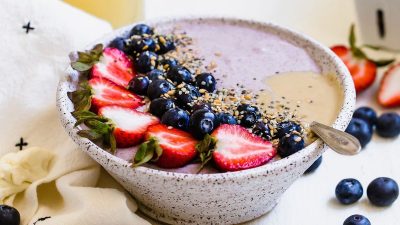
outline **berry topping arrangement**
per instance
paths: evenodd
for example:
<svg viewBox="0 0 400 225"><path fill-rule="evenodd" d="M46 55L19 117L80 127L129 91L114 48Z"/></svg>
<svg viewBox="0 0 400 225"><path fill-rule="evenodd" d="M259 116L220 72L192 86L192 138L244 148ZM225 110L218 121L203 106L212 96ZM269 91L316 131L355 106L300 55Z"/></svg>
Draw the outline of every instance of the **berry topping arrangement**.
<svg viewBox="0 0 400 225"><path fill-rule="evenodd" d="M221 171L237 171L261 166L278 156L283 158L295 153L304 148L310 135L309 131L296 115L287 107L280 105L282 109L279 113L270 111L271 107L257 101L258 94L248 90L238 83L236 88L227 89L219 85L220 79L213 75L216 65L212 63L205 65L204 59L195 54L191 46L194 40L184 32L173 31L167 34L160 34L153 28L142 23L133 27L128 34L114 39L106 47L99 43L92 50L77 53L77 57L71 64L72 68L80 73L79 89L68 94L76 109L72 114L77 119L76 126L81 125L81 129L78 134L93 141L114 153L120 148L135 147L135 155L131 160L133 168L149 162L160 168L178 168L193 163L200 163L200 170L208 163Z"/></svg>

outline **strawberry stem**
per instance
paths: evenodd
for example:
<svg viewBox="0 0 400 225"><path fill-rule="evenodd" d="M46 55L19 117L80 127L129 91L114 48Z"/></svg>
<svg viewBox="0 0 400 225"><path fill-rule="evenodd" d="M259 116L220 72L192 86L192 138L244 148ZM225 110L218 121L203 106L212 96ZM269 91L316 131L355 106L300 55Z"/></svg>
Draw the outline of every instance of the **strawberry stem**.
<svg viewBox="0 0 400 225"><path fill-rule="evenodd" d="M94 46L92 50L84 52L78 52L78 58L75 62L71 62L71 67L76 70L80 72L84 72L90 70L94 64L98 62L102 54L103 50L103 46L102 44L98 44Z"/></svg>
<svg viewBox="0 0 400 225"><path fill-rule="evenodd" d="M116 149L116 141L113 133L114 131L114 126L111 121L107 118L99 116L93 112L87 111L76 111L71 114L77 119L77 121L74 126L76 127L83 123L90 129L86 130L81 130L77 132L79 136L86 138L90 140L95 141L102 140L103 144L110 149L110 153L114 154Z"/></svg>
<svg viewBox="0 0 400 225"><path fill-rule="evenodd" d="M196 149L199 154L201 165L197 173L199 173L212 158L212 152L213 152L216 145L217 140L213 137L208 134L207 133L203 140L199 142L196 146Z"/></svg>
<svg viewBox="0 0 400 225"><path fill-rule="evenodd" d="M148 141L143 142L140 146L133 159L132 167L136 167L146 163L150 161L154 162L157 161L162 154L163 151L158 142L155 138L151 137Z"/></svg>

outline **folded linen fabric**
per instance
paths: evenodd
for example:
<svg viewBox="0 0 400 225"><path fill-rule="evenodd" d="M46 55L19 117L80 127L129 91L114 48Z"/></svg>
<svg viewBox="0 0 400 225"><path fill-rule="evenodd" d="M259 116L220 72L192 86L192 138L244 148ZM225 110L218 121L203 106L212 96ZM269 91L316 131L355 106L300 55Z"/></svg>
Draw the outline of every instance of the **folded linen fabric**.
<svg viewBox="0 0 400 225"><path fill-rule="evenodd" d="M137 207L134 201L100 166L81 151L77 147L69 138L59 122L55 102L56 87L61 74L63 74L67 64L69 51L80 48L112 29L110 25L64 3L56 0L1 0L0 5L0 25L2 32L0 36L0 112L0 122L2 126L2 134L0 138L0 204L7 204L15 207L20 211L22 219L21 225L53 225L107 225L150 224L135 214Z"/></svg>

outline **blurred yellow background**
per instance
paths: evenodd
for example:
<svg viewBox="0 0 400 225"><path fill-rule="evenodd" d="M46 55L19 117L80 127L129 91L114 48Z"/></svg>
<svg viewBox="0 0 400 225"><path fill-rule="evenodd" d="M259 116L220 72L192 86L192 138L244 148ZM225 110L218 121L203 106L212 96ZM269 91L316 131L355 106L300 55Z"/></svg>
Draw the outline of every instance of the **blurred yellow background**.
<svg viewBox="0 0 400 225"><path fill-rule="evenodd" d="M87 12L97 17L101 18L110 22L115 29L122 26L127 25L135 21L143 19L143 0L66 0L64 1Z"/></svg>

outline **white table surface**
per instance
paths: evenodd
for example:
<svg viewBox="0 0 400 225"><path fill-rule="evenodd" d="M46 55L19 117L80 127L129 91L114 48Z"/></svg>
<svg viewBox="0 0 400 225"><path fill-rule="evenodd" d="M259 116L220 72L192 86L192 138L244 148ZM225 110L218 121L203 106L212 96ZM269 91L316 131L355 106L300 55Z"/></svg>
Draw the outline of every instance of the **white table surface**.
<svg viewBox="0 0 400 225"><path fill-rule="evenodd" d="M343 178L351 177L359 179L363 185L365 191L370 181L379 176L386 176L396 179L400 184L400 138L393 140L384 140L374 135L373 141L359 155L350 157L342 156L330 151L326 152L321 167L313 174L303 177L294 183L284 195L276 208L268 214L246 224L291 225L335 225L342 224L347 217L353 214L361 214L367 216L374 225L400 224L400 200L390 207L386 208L376 208L369 203L365 194L358 203L348 206L342 206L335 201L334 191L336 184ZM146 19L175 16L200 15L224 15L272 22L290 27L308 35L328 46L337 43L347 43L348 28L352 22L356 22L355 8L352 0L231 0L149 0L145 0L145 15ZM375 97L378 81L374 86L357 98L357 105L369 105L375 107L380 113L383 109L376 105ZM399 107L395 111L400 112Z"/></svg>

